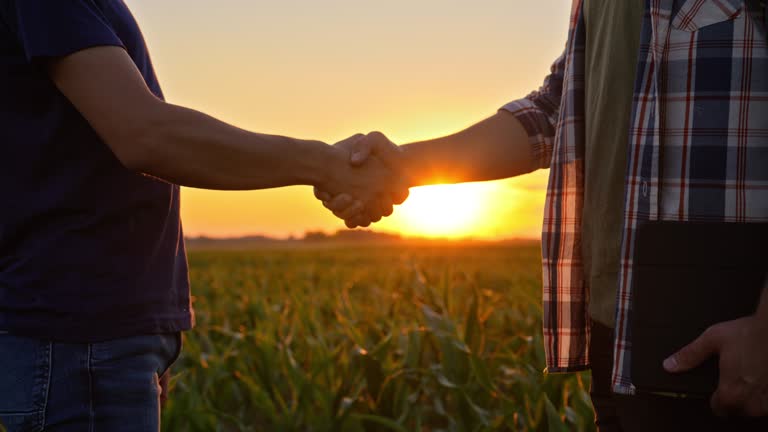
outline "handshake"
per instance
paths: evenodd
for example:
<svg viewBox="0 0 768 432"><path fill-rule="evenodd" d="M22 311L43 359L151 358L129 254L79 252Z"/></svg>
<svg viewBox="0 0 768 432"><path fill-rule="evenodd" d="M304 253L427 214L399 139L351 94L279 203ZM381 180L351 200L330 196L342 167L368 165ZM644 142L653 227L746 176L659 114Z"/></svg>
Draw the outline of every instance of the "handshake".
<svg viewBox="0 0 768 432"><path fill-rule="evenodd" d="M337 143L333 146L341 158L342 164L338 167L330 167L327 177L321 186L315 186L314 191L316 198L323 202L324 206L336 216L345 221L347 228L366 227L392 214L394 205L402 204L408 197L411 182L406 173L403 150L392 142L380 132L373 132L366 135L358 134Z"/></svg>

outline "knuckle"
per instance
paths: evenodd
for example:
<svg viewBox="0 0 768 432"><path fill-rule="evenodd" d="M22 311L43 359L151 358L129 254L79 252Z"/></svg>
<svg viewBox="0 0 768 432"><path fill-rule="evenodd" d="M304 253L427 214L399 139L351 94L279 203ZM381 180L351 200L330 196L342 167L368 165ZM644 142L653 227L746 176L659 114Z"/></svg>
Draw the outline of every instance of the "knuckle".
<svg viewBox="0 0 768 432"><path fill-rule="evenodd" d="M367 144L378 149L386 149L390 141L382 132L375 131L368 134L368 139L366 140Z"/></svg>

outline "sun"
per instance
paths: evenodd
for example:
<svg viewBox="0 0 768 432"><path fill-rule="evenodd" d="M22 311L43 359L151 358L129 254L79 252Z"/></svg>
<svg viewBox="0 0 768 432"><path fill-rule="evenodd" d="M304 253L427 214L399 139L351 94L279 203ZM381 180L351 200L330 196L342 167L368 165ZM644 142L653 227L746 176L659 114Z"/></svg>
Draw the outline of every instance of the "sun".
<svg viewBox="0 0 768 432"><path fill-rule="evenodd" d="M483 219L483 215L487 213L492 196L496 190L495 185L490 183L464 183L466 184L428 186L412 188L409 199L397 210L399 217L399 230L405 234L429 237L435 237L458 238L471 236Z"/></svg>

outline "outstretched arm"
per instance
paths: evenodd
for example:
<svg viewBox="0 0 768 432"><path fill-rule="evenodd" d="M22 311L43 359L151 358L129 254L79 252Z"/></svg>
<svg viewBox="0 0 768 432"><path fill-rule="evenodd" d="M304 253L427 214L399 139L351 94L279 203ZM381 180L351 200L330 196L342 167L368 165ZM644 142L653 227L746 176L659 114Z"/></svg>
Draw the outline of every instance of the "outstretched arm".
<svg viewBox="0 0 768 432"><path fill-rule="evenodd" d="M493 180L517 176L536 169L525 129L513 115L506 111L501 111L493 116L455 134L440 138L399 146L392 143L382 133L372 132L367 137L349 145L352 156L351 163L356 166L364 166L374 153L395 170L399 171L410 187L426 185ZM365 207L348 194L335 194L320 188L315 188L315 196L338 217L344 220L348 227L367 226L392 213L392 203L385 198ZM406 195L396 203L404 201Z"/></svg>
<svg viewBox="0 0 768 432"><path fill-rule="evenodd" d="M86 49L62 58L51 60L47 67L54 83L91 125L120 161L127 168L185 186L212 189L258 189L292 185L315 185L337 193L345 192L363 200L371 200L392 182L391 172L381 162L356 168L348 165L349 153L321 142L248 132L225 123L199 112L164 102L151 93L130 57L123 48L106 46Z"/></svg>
<svg viewBox="0 0 768 432"><path fill-rule="evenodd" d="M416 186L445 183L456 183L493 180L512 177L531 172L535 169L527 134L520 122L508 111L501 111L491 117L455 134L440 138L405 145L400 147L403 168L409 174L412 186Z"/></svg>
<svg viewBox="0 0 768 432"><path fill-rule="evenodd" d="M371 153L377 155L389 165L400 169L410 181L410 186L492 180L516 176L549 166L553 150L557 123L559 118L566 58L564 54L555 61L541 88L524 98L509 103L493 116L453 135L397 147L381 134L373 133L356 143L351 161L353 165L362 164ZM378 220L379 215L375 213L354 212L352 206L354 202L348 195L337 195L316 188L316 196L323 201L324 205L346 221L348 226L367 226L370 222ZM380 204L377 208L387 208Z"/></svg>
<svg viewBox="0 0 768 432"><path fill-rule="evenodd" d="M528 173L537 169L549 167L560 113L566 58L564 54L553 62L550 72L541 87L524 98L510 102L493 116L455 134L446 137L406 145L401 148L405 167L414 180L414 185L441 183L454 183L502 179ZM393 147L383 144L379 139L372 148L374 154L395 153ZM363 140L357 145L363 145L374 141Z"/></svg>

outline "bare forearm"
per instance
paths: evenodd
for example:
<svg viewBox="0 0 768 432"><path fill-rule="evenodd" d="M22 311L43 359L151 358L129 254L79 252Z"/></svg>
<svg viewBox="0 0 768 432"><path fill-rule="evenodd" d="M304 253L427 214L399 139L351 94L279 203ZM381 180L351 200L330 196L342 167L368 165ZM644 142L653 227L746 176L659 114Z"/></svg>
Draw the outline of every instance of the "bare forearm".
<svg viewBox="0 0 768 432"><path fill-rule="evenodd" d="M445 183L454 183L493 180L518 176L535 170L527 134L520 122L509 113L503 111L458 133L438 139L408 144L401 147L404 153L406 168L414 186Z"/></svg>
<svg viewBox="0 0 768 432"><path fill-rule="evenodd" d="M344 164L345 158L337 149L317 141L308 141L279 136L254 133L240 129L193 110L163 103L158 109L153 121L139 140L141 152L133 168L150 175L181 185L200 188L226 190L244 190L270 188L292 185L323 185L327 171Z"/></svg>
<svg viewBox="0 0 768 432"><path fill-rule="evenodd" d="M46 63L48 72L53 82L90 124L121 162L128 168L182 185L214 189L256 189L299 184L321 185L332 171L346 167L345 158L335 149L322 143L247 132L196 111L166 103L150 91L143 77L126 51L118 47L103 46L85 49L64 57L52 59Z"/></svg>

